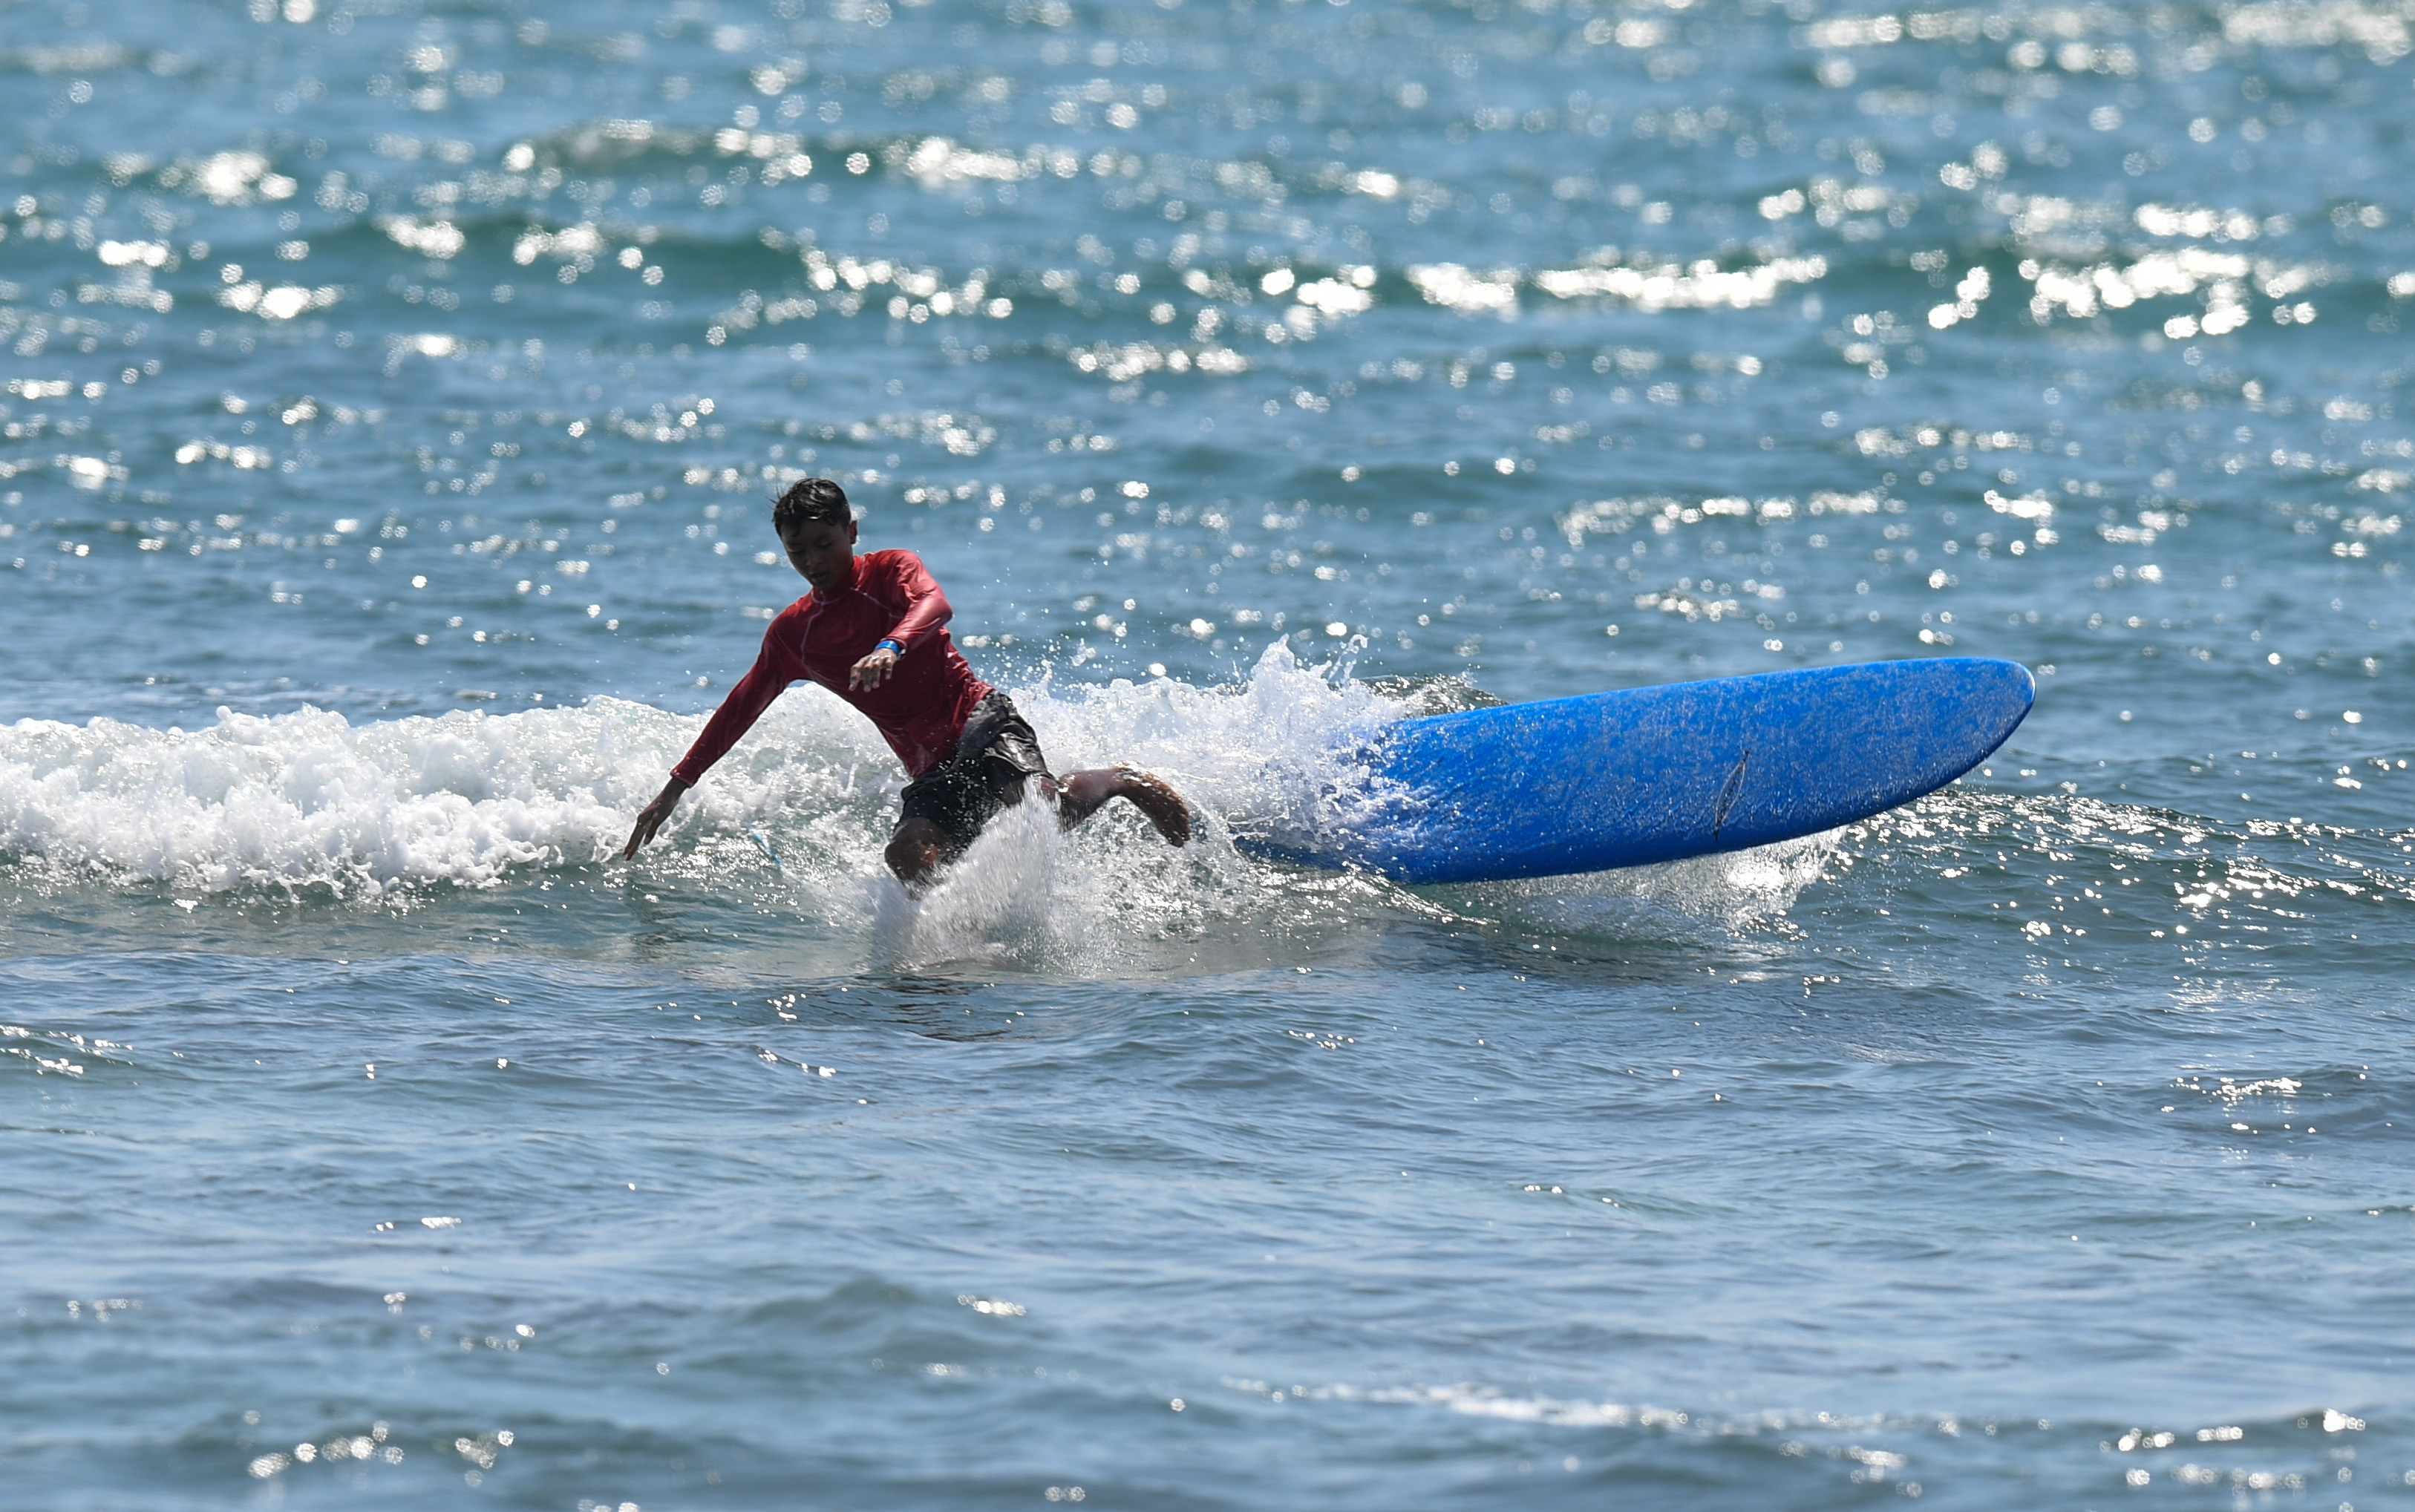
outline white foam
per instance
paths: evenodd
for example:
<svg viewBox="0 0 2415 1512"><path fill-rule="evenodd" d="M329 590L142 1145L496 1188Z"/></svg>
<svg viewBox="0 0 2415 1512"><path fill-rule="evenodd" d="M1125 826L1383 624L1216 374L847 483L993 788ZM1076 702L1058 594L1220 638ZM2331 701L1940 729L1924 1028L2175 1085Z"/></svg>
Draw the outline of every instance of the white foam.
<svg viewBox="0 0 2415 1512"><path fill-rule="evenodd" d="M1004 815L929 896L909 902L880 862L904 774L869 724L821 689L793 688L682 802L665 836L636 863L651 873L724 890L754 831L766 831L782 861L779 906L870 936L875 955L895 966L1006 956L1030 964L1111 963L1125 940L1197 941L1205 951L1243 917L1252 938L1309 937L1350 918L1398 910L1456 918L1455 908L1370 877L1311 874L1249 861L1233 848L1234 833L1306 830L1364 806L1373 795L1347 753L1404 711L1335 666L1307 667L1278 643L1238 687L1200 688L1162 679L1060 688L1048 678L1011 690L1058 772L1129 761L1162 773L1188 798L1199 824L1194 844L1176 851L1122 804L1062 837L1037 805ZM359 724L314 708L264 718L221 710L211 726L188 733L99 719L82 726L32 719L0 729L0 861L23 875L214 892L256 889L372 898L427 886L493 887L519 874L607 862L703 722L634 702L600 697L582 707L504 713L471 711ZM1469 891L1478 908L1533 927L1617 930L1638 904L1741 921L1780 909L1815 872L1781 849L1642 872Z"/></svg>
<svg viewBox="0 0 2415 1512"><path fill-rule="evenodd" d="M1804 889L1826 876L1843 831L1829 832L1751 849L1700 857L1679 861L1582 876L1478 885L1467 891L1471 904L1501 919L1556 933L1632 937L1637 934L1692 936L1704 924L1731 932L1748 931L1785 913Z"/></svg>
<svg viewBox="0 0 2415 1512"><path fill-rule="evenodd" d="M220 710L213 726L188 733L98 719L82 726L33 719L0 728L0 853L64 870L217 891L248 887L325 888L349 895L422 882L489 886L518 868L592 863L617 852L634 815L700 728L703 719L600 697L582 707L498 714L478 711L358 724L317 708L265 718ZM1128 759L1166 772L1210 817L1310 802L1342 775L1328 752L1336 739L1390 717L1389 706L1357 683L1337 683L1275 651L1240 690L1203 690L1170 681L1012 690L1060 771ZM805 876L874 871L902 771L868 723L824 692L793 689L682 803L670 831L671 843L775 823Z"/></svg>
<svg viewBox="0 0 2415 1512"><path fill-rule="evenodd" d="M30 719L0 733L0 849L68 868L213 891L257 885L327 886L347 893L408 881L492 882L511 867L592 852L614 820L622 785L613 781L629 713L604 706L504 716L470 713L353 726L341 716L309 708L267 719L220 711L217 724L197 732L159 731L101 719L81 727Z"/></svg>

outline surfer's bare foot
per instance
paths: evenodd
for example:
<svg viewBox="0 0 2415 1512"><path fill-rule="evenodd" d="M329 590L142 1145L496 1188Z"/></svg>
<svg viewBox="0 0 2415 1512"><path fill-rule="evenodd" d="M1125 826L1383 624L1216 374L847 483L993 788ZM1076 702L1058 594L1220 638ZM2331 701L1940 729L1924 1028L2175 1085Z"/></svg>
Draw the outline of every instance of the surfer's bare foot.
<svg viewBox="0 0 2415 1512"><path fill-rule="evenodd" d="M911 895L919 896L935 882L951 848L948 835L927 817L908 816L900 821L883 853L886 863Z"/></svg>
<svg viewBox="0 0 2415 1512"><path fill-rule="evenodd" d="M1054 791L1062 828L1071 829L1084 821L1112 798L1123 798L1139 809L1171 846L1181 846L1191 838L1192 825L1188 807L1178 792L1155 774L1129 766L1076 771L1056 780Z"/></svg>

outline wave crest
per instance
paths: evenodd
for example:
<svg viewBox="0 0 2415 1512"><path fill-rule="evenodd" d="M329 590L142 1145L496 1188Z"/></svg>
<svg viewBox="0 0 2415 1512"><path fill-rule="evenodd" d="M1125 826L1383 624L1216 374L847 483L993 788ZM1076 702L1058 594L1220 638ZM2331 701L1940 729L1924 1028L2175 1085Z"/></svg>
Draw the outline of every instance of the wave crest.
<svg viewBox="0 0 2415 1512"><path fill-rule="evenodd" d="M359 724L316 707L266 717L223 710L207 728L158 730L108 719L81 726L30 719L0 730L0 853L55 871L214 891L260 887L368 897L411 885L493 886L515 869L596 863L618 850L633 816L700 727L703 718L605 696L579 707L502 713L469 711ZM1164 771L1208 816L1305 824L1350 780L1336 746L1396 715L1397 708L1362 685L1301 666L1279 648L1238 688L1201 689L1165 680L1056 691L1047 681L1014 692L1059 771L1127 760ZM824 692L795 688L681 806L670 839L738 834L771 820L805 833L843 869L874 872L902 774L868 723Z"/></svg>

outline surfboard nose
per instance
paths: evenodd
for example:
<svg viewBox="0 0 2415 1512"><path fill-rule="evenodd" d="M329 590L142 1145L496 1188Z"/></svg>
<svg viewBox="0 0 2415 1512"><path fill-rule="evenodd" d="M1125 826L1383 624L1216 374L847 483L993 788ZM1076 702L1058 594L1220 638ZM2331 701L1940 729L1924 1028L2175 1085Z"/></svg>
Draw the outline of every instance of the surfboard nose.
<svg viewBox="0 0 2415 1512"><path fill-rule="evenodd" d="M1941 724L1953 723L1958 714L1964 737L1974 742L1993 737L1983 752L1969 764L1973 766L2009 737L2034 705L2037 681L2029 668L2020 663L1999 658L1937 658L1919 665L1934 666L1949 678L1952 691L1940 697L1937 708Z"/></svg>

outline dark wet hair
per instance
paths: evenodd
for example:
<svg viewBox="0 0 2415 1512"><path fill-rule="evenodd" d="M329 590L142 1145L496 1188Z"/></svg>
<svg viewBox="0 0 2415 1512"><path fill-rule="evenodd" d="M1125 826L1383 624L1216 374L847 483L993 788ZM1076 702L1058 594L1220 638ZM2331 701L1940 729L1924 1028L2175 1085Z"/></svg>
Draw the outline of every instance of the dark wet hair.
<svg viewBox="0 0 2415 1512"><path fill-rule="evenodd" d="M839 485L828 479L809 479L791 486L773 504L772 518L775 531L784 532L793 526L808 523L848 524L853 518L848 499Z"/></svg>

